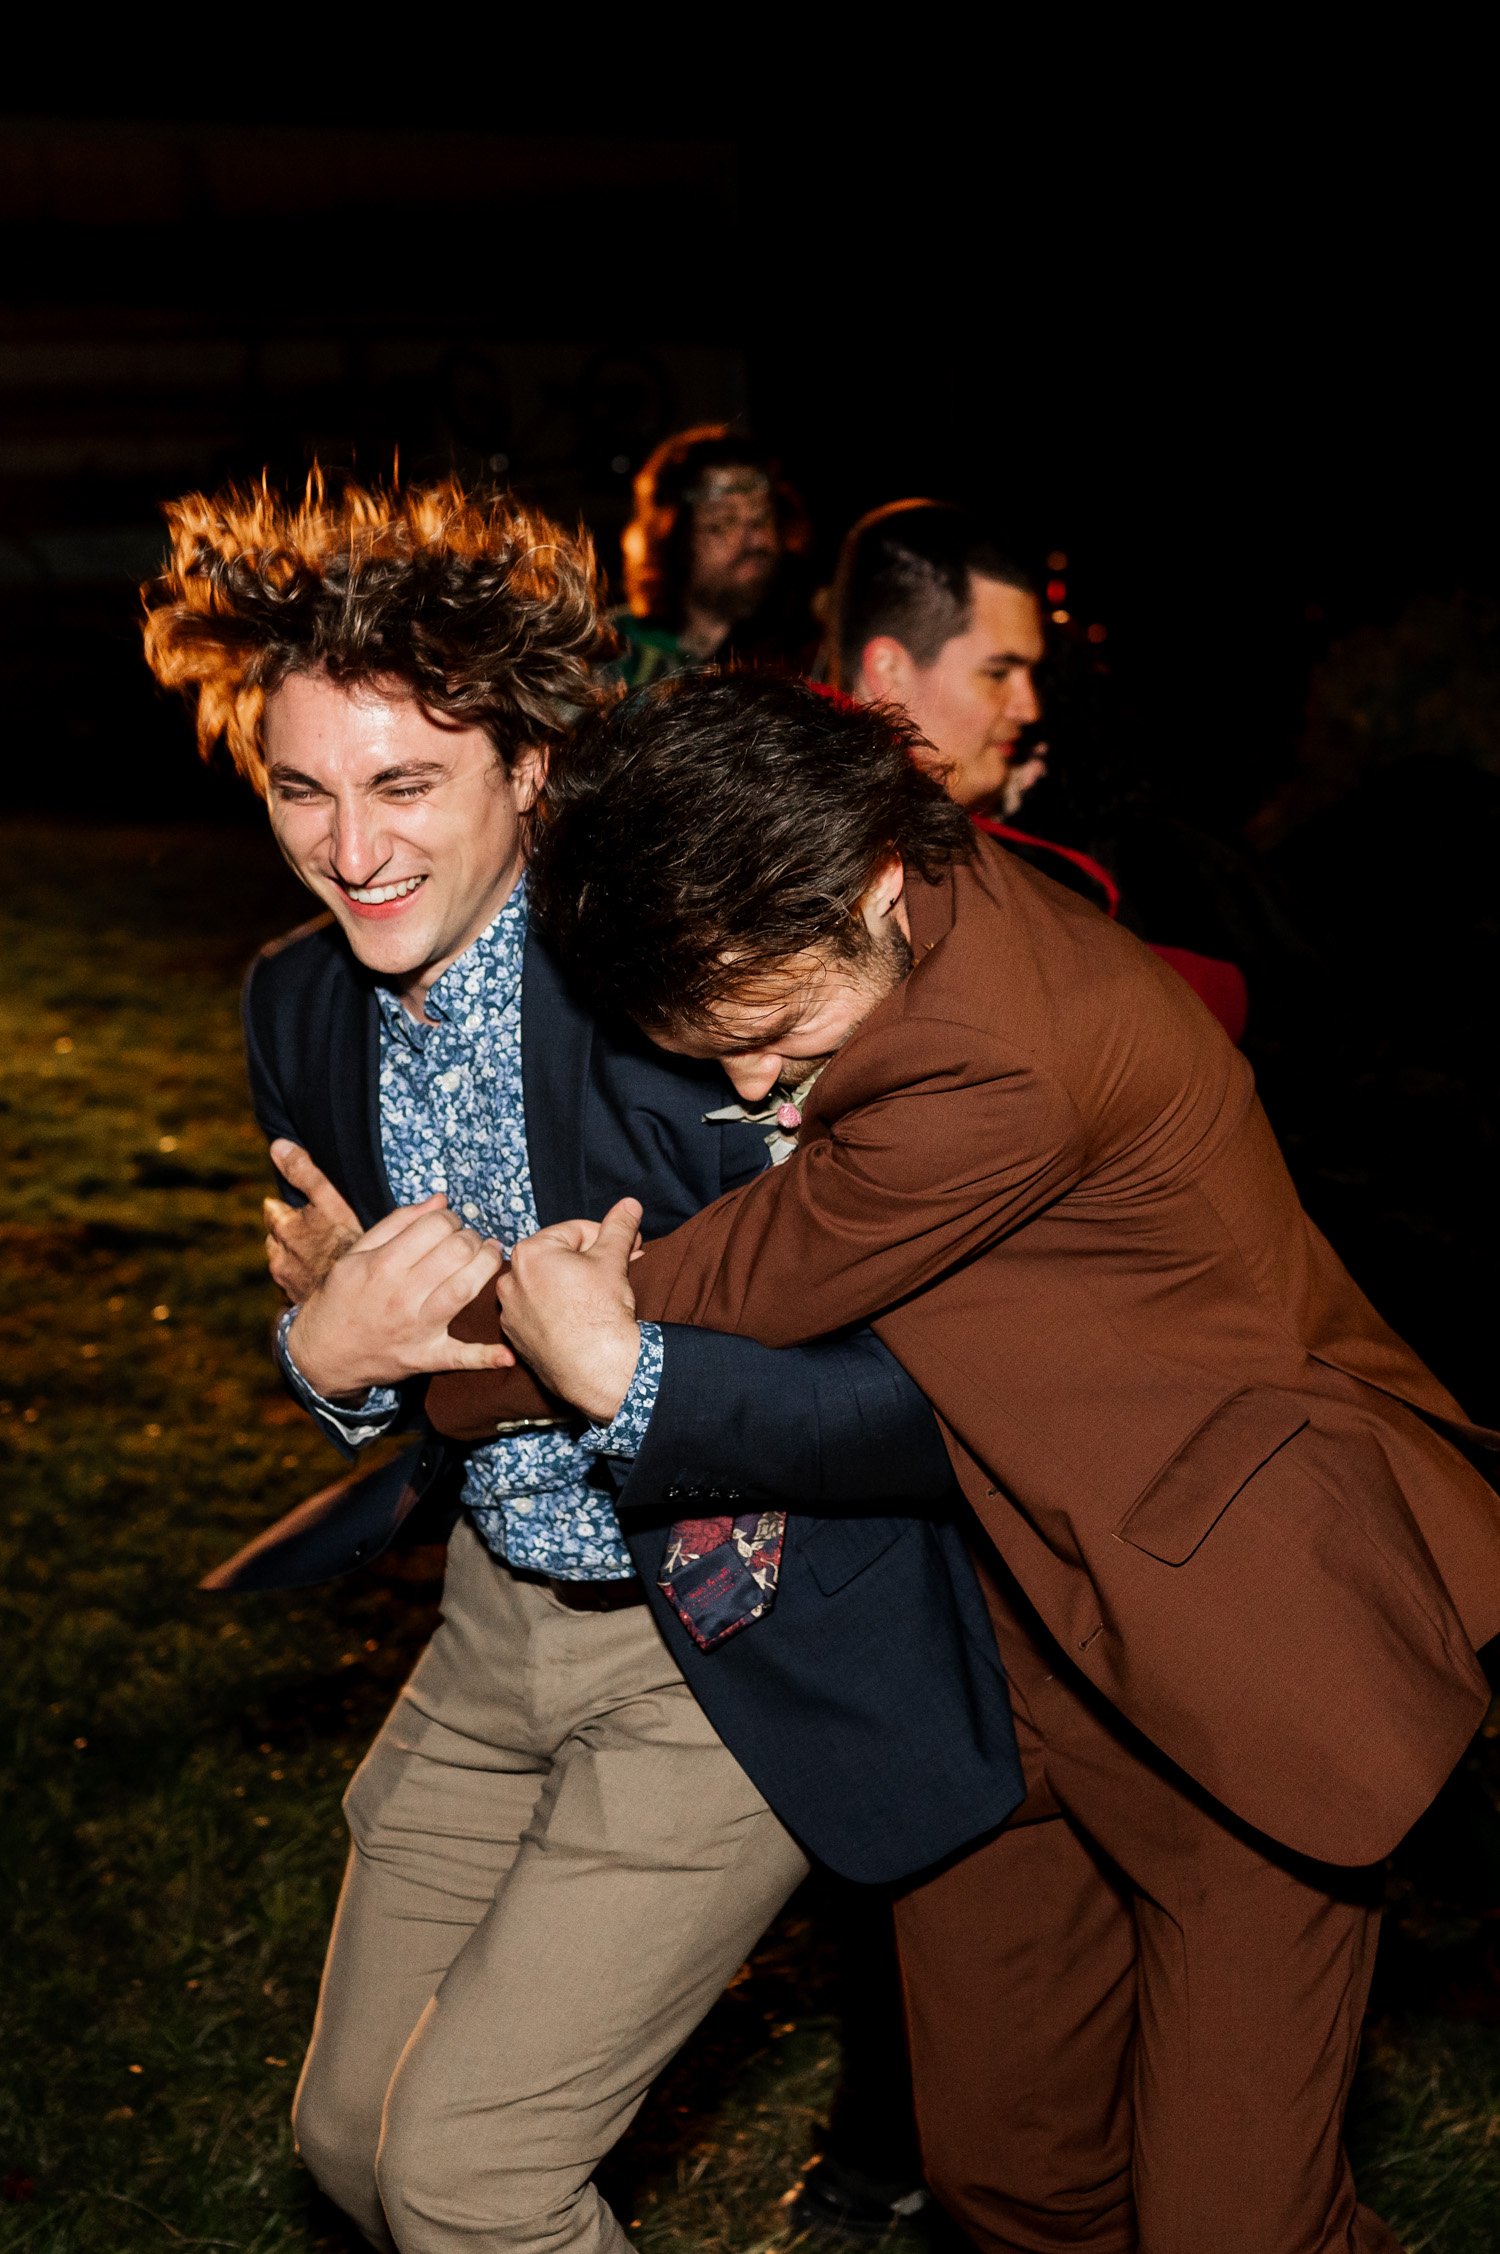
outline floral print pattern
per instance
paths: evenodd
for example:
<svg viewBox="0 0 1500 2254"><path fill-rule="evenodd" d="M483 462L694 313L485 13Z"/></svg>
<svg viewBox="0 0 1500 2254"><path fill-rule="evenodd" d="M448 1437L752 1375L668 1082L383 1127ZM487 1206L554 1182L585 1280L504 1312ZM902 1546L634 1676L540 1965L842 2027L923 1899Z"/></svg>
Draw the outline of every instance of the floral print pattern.
<svg viewBox="0 0 1500 2254"><path fill-rule="evenodd" d="M528 913L524 878L486 932L433 983L426 1000L427 1023L416 1022L388 989L380 988L379 1108L384 1161L394 1200L405 1207L441 1189L454 1213L508 1247L539 1228L528 1158L521 1063L521 988ZM634 1572L597 1459L633 1457L641 1445L661 1380L664 1344L658 1326L642 1324L642 1350L630 1389L613 1423L574 1435L560 1428L505 1436L471 1451L463 1492L463 1503L487 1547L516 1567L562 1579L621 1579ZM397 1395L382 1391L343 1411L312 1397L355 1443L387 1428L396 1415Z"/></svg>

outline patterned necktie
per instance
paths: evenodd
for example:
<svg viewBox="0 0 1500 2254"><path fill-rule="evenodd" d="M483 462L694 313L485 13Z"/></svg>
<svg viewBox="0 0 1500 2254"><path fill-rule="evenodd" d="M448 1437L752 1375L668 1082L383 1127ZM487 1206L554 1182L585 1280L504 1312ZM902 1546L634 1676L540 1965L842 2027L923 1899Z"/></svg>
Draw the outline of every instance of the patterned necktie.
<svg viewBox="0 0 1500 2254"><path fill-rule="evenodd" d="M664 1500L707 1503L714 1515L680 1519L671 1528L657 1582L693 1639L703 1650L713 1649L765 1614L775 1601L788 1519L782 1508L736 1514L722 1507L740 1499L734 1490L686 1488L667 1490ZM792 1155L805 1101L818 1074L815 1070L786 1098L778 1097L756 1112L734 1103L705 1116L705 1123L733 1122L765 1125L773 1165Z"/></svg>
<svg viewBox="0 0 1500 2254"><path fill-rule="evenodd" d="M695 1642L705 1651L715 1648L768 1611L775 1599L788 1516L783 1509L732 1515L725 1514L679 1520L671 1529L657 1582ZM733 1496L711 1489L702 1493L702 1501L731 1500ZM700 1500L699 1495L687 1488L682 1499Z"/></svg>

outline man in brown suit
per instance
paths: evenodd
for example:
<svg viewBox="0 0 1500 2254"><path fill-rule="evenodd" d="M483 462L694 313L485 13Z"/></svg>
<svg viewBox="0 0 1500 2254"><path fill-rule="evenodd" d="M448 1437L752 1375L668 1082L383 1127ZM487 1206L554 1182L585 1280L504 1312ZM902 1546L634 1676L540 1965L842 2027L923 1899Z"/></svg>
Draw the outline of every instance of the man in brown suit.
<svg viewBox="0 0 1500 2254"><path fill-rule="evenodd" d="M551 942L596 1007L626 1009L663 1046L721 1057L748 1106L805 1079L797 1155L628 1260L636 1208L544 1233L519 1249L503 1294L507 1331L546 1380L568 1393L600 1340L639 1314L795 1343L868 1318L932 1401L978 1525L1028 1773L1029 1800L998 1837L906 1895L899 1914L925 2157L938 2194L981 2247L1153 2254L1376 2254L1396 2241L1355 2198L1340 2135L1376 1938L1378 1865L1437 1791L1485 1712L1476 1648L1500 1629L1500 1505L1462 1450L1495 1446L1372 1309L1301 1209L1243 1061L1184 983L1090 907L983 841L909 761L910 733L889 712L845 710L789 683L696 679L629 700L559 767L533 879ZM455 1423L482 1421L493 1378L445 1380Z"/></svg>

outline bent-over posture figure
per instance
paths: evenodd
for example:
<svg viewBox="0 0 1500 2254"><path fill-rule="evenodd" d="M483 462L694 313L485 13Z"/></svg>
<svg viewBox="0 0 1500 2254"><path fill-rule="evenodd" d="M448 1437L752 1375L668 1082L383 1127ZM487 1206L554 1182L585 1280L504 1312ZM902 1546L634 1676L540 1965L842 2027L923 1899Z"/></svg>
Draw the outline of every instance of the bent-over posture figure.
<svg viewBox="0 0 1500 2254"><path fill-rule="evenodd" d="M1433 1797L1486 1708L1476 1649L1500 1628L1500 1505L1464 1451L1496 1447L1369 1305L1301 1209L1243 1060L1183 982L1099 913L974 834L910 759L909 731L883 712L840 710L794 686L745 680L648 690L601 722L557 769L537 882L538 914L570 975L678 1054L721 1057L747 1104L816 1071L795 1156L626 1262L636 1209L522 1245L502 1293L508 1332L552 1384L582 1386L580 1310L734 1328L783 1347L867 1319L932 1400L989 1559L990 1607L1015 1692L1028 1798L997 1838L905 1895L899 1919L928 2177L977 2244L1012 2251L1082 2246L1115 2254L1377 2254L1395 2241L1356 2199L1340 2135L1376 1938L1377 1865ZM503 1378L441 1380L455 1422Z"/></svg>

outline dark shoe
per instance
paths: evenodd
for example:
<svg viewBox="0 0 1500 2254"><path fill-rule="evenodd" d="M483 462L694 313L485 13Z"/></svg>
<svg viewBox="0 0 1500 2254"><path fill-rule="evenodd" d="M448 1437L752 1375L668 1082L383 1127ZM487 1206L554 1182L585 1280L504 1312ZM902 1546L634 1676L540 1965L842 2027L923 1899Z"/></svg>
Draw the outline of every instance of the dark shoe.
<svg viewBox="0 0 1500 2254"><path fill-rule="evenodd" d="M816 2159L807 2170L795 2199L794 2216L800 2225L868 2242L915 2222L931 2205L930 2196L920 2181L896 2183L880 2182L829 2155Z"/></svg>

